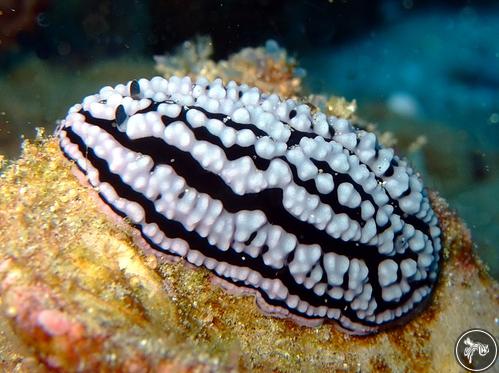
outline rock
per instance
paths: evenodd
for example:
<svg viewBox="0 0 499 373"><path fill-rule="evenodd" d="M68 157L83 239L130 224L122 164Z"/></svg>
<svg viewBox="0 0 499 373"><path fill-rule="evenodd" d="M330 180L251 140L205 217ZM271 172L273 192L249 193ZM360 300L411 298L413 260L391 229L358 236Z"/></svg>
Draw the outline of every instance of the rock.
<svg viewBox="0 0 499 373"><path fill-rule="evenodd" d="M479 327L497 335L498 284L491 279L473 252L469 231L459 218L436 193L432 193L435 210L442 222L444 245L443 268L436 291L429 305L407 324L367 337L351 336L338 331L331 322L316 328L299 327L291 321L262 316L251 296L232 296L212 284L208 271L178 263L164 263L136 248L130 235L119 229L101 212L94 191L82 186L71 172L72 164L62 156L55 139L41 136L33 143L25 141L22 158L4 167L0 182L0 356L5 371L113 371L136 372L149 370L161 372L204 371L383 371L452 372L462 371L454 358L454 344L461 333L472 327Z"/></svg>

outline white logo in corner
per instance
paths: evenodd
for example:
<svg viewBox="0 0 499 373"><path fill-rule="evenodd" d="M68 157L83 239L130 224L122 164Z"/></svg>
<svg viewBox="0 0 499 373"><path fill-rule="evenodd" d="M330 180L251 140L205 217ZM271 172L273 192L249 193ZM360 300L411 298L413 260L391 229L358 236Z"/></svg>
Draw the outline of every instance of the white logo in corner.
<svg viewBox="0 0 499 373"><path fill-rule="evenodd" d="M498 352L497 343L494 337L487 331L480 329L471 329L462 334L457 341L455 347L455 355L457 360L462 367L473 372L482 372L492 367L496 361Z"/></svg>

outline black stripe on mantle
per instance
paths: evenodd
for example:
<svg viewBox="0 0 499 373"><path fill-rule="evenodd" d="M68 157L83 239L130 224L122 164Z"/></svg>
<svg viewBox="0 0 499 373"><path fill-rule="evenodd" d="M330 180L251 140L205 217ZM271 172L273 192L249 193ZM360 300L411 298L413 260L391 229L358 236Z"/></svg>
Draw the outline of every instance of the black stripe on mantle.
<svg viewBox="0 0 499 373"><path fill-rule="evenodd" d="M360 258L379 264L385 257L380 256L377 250L377 246L339 239L335 239L326 232L294 216L282 206L283 192L281 188L269 188L256 193L248 193L243 195L235 194L219 175L210 172L205 169L188 153L155 137L147 137L132 140L123 132L111 125L112 121L93 118L89 123L97 126L104 130L126 149L151 157L155 166L166 165L172 167L176 174L184 179L189 187L194 188L197 192L207 194L211 198L221 201L225 210L231 213L235 213L242 210L258 210L264 213L269 223L280 227L289 233L297 232L298 241L306 245L317 244L321 247L324 253L333 252L343 255L349 258ZM390 258L399 261L408 258L417 259L417 254L407 249L404 253L397 253Z"/></svg>
<svg viewBox="0 0 499 373"><path fill-rule="evenodd" d="M181 110L178 116L173 118L163 115L162 120L166 127L176 121L182 121L191 131L198 141L206 141L221 148L229 161L247 156L251 158L257 170L264 171L269 167L270 160L258 156L253 145L245 147L235 144L230 147L226 147L217 136L213 135L203 126L195 128L188 122L186 117L188 110L193 109L200 111L209 119L216 119L237 130L246 129L252 130L256 136L269 136L266 132L253 125L240 124L227 119L227 115L211 113L198 106L180 106ZM353 180L350 175L333 171L327 162L310 159L316 167L333 176L335 187L331 193L323 194L319 192L313 180L302 181L298 176L296 166L290 163L285 156L277 157L282 160L289 166L292 173L294 183L303 188L311 195L315 195L319 197L322 203L331 206L335 214L345 213L350 219L358 222L362 226L366 223L361 217L361 208L350 208L339 203L337 193L337 186L344 182L351 184L361 197L362 201L366 200L371 202L375 210L373 217L378 212L378 207L371 195L363 190L362 186ZM429 232L429 225L420 219L401 210L397 200L392 198L387 193L388 202L393 208L393 214L397 214L401 220L419 230L431 239ZM123 144L114 134L121 133L114 125L114 121L96 118L86 111L80 109L80 114L84 115L86 122L97 126L104 130L114 137ZM298 142L303 137L316 138L318 135L293 129L289 142ZM143 114L152 111L156 111L160 104L169 102L156 102L137 112ZM376 233L380 234L392 226L389 220L384 226L380 226L376 223ZM139 140L149 139L153 142L160 140L152 137L147 137ZM379 183L384 182L379 177L374 176ZM150 156L155 160L151 153L141 152ZM335 141L330 138L325 141ZM355 155L350 150L349 155ZM365 165L371 173L369 166Z"/></svg>

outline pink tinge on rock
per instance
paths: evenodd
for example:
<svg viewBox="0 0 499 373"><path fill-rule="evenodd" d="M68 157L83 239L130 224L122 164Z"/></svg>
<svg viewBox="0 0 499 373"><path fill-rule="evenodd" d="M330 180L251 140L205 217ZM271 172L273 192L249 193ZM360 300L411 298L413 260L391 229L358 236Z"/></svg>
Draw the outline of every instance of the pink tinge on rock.
<svg viewBox="0 0 499 373"><path fill-rule="evenodd" d="M67 318L66 314L57 310L53 309L46 309L48 310L43 310L39 313L37 318L37 322L42 328L47 333L52 336L57 336L65 334L69 332L71 328L71 321Z"/></svg>

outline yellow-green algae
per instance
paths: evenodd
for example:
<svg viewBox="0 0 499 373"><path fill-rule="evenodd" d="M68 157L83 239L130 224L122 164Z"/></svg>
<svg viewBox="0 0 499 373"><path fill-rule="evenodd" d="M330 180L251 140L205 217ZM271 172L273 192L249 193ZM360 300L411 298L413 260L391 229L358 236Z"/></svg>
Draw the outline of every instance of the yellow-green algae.
<svg viewBox="0 0 499 373"><path fill-rule="evenodd" d="M130 236L114 224L102 213L92 190L81 185L71 172L73 165L62 156L55 139L41 136L34 142L25 141L21 158L5 167L0 178L0 356L5 371L44 371L54 369L65 371L151 371L166 372L189 371L263 371L286 372L309 371L381 371L454 372L461 371L453 356L454 343L459 335L468 328L481 327L497 335L498 284L490 278L472 252L472 244L468 230L440 197L433 195L435 209L442 222L444 245L443 271L431 305L406 325L366 337L354 337L336 330L331 322L317 328L300 327L289 321L263 316L251 296L232 296L210 283L209 271L188 267L181 262L176 264L164 263L136 248Z"/></svg>

